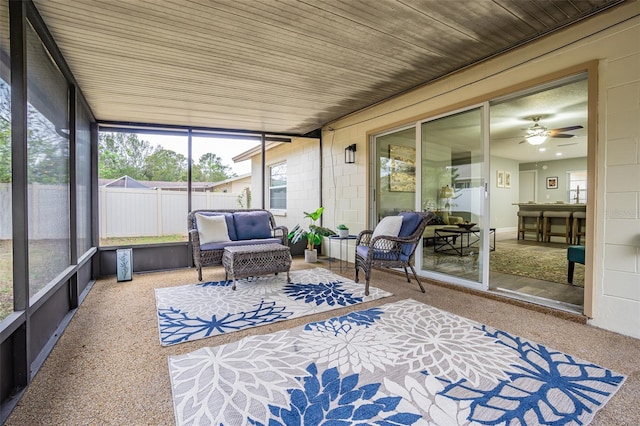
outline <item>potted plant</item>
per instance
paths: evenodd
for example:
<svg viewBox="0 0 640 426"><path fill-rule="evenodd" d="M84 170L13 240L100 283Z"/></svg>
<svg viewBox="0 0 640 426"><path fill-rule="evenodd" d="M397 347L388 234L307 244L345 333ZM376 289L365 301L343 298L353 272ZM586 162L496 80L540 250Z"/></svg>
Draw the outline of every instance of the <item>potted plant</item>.
<svg viewBox="0 0 640 426"><path fill-rule="evenodd" d="M324 210L324 207L319 207L316 211L309 213L304 211L305 218L309 218L311 221L307 229L302 228L299 224L294 227L288 235L288 237L293 245L304 238L307 240L307 246L305 252L305 261L311 263L317 262L317 253L315 246L320 244L324 236L335 235L335 232L327 228L321 227L316 225L316 221L320 218Z"/></svg>
<svg viewBox="0 0 640 426"><path fill-rule="evenodd" d="M341 224L337 226L338 234L339 238L347 238L349 235L349 229L346 225L342 224Z"/></svg>

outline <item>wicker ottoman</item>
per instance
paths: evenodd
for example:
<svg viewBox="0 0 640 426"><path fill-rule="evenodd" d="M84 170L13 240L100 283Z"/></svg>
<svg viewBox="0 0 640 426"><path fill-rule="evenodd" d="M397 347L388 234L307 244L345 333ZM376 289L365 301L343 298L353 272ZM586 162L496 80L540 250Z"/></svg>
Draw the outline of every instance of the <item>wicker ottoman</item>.
<svg viewBox="0 0 640 426"><path fill-rule="evenodd" d="M289 272L292 261L289 247L279 244L260 244L256 245L234 246L225 248L222 259L222 263L225 269L225 280L230 274L233 280L232 290L236 290L236 279L259 275L283 272L287 272L287 282L290 282Z"/></svg>

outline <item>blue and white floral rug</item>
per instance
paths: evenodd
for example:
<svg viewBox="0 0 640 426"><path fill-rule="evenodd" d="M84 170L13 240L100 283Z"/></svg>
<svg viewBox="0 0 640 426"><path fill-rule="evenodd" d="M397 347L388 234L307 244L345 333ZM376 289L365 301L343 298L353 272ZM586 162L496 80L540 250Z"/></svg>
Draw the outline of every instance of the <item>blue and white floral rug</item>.
<svg viewBox="0 0 640 426"><path fill-rule="evenodd" d="M291 283L286 283L286 273L246 279L236 280L236 291L232 290L232 281L207 282L177 287L160 288L155 290L160 339L161 345L166 346L244 329L348 306L393 295L385 291L371 287L369 296L364 296L364 283L356 283L322 268L317 268L310 270L297 270L290 273Z"/></svg>
<svg viewBox="0 0 640 426"><path fill-rule="evenodd" d="M291 329L264 335L250 336L230 344L200 349L189 354L168 357L176 424L331 425L365 424L396 425L421 424L437 425L498 424L512 425L563 424L586 424L620 387L626 377L591 363L461 317L412 300L404 300Z"/></svg>

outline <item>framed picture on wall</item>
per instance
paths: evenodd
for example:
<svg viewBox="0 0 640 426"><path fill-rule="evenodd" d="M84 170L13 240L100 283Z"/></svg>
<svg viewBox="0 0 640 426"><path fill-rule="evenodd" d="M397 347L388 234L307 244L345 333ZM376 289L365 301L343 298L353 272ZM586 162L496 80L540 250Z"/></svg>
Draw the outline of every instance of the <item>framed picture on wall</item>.
<svg viewBox="0 0 640 426"><path fill-rule="evenodd" d="M504 179L505 177L505 172L503 171L497 171L496 184L497 187L499 188L503 188L505 185Z"/></svg>
<svg viewBox="0 0 640 426"><path fill-rule="evenodd" d="M504 174L504 187L507 188L511 188L511 173L507 171L505 171Z"/></svg>
<svg viewBox="0 0 640 426"><path fill-rule="evenodd" d="M549 189L557 189L558 187L558 177L547 177L546 180L546 188Z"/></svg>

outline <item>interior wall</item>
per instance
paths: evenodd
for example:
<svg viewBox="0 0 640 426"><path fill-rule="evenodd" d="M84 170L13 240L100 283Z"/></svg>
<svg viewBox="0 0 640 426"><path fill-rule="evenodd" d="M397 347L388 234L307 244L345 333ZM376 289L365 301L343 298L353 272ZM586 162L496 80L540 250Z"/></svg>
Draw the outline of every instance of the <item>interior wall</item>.
<svg viewBox="0 0 640 426"><path fill-rule="evenodd" d="M583 158L577 158L562 160L548 161L536 163L522 163L519 170L523 171L530 170L537 170L537 199L539 203L569 202L568 197L568 180L567 171L587 170L587 157ZM547 188L547 177L557 177L558 181L558 187L554 189L552 188Z"/></svg>
<svg viewBox="0 0 640 426"><path fill-rule="evenodd" d="M473 67L331 123L323 129L323 139L333 139L334 145L343 147L351 143L368 147L371 135L485 100L532 84L548 80L555 72L558 78L569 70L582 71L590 61L599 61L597 111L589 111L596 120L598 134L589 136L597 141L597 151L594 157L598 187L592 188L590 200L595 207L595 214L588 220L594 230L593 259L605 259L592 265L594 279L593 288L587 296L593 297L592 325L640 338L640 286L640 209L640 99L640 6L640 2L629 2L600 15ZM367 214L371 199L368 183L368 171L364 170L351 181L358 199L351 202L359 205L359 226L365 229L369 226ZM325 190L322 197L329 200L334 194ZM332 175L325 165L325 182ZM623 208L613 207L616 202Z"/></svg>
<svg viewBox="0 0 640 426"><path fill-rule="evenodd" d="M490 202L490 227L495 228L498 233L501 230L515 230L517 227L517 216L518 206L514 204L519 202L519 166L517 161L499 157L491 156L490 161L491 168L490 173L490 185L491 189ZM510 188L500 187L497 186L497 171L503 171L511 173L511 183Z"/></svg>

